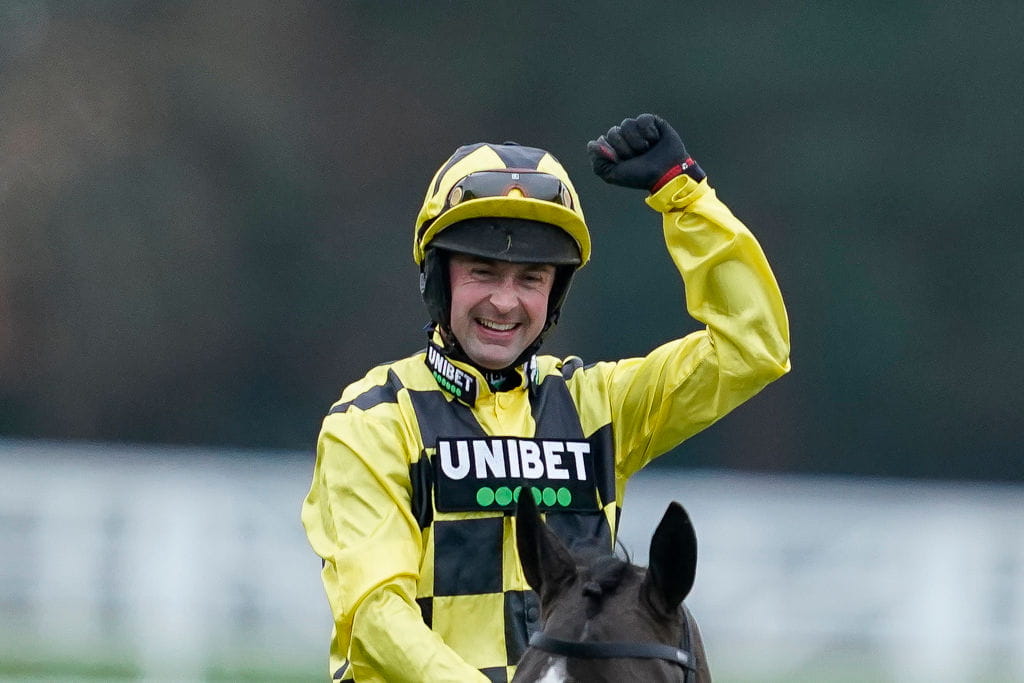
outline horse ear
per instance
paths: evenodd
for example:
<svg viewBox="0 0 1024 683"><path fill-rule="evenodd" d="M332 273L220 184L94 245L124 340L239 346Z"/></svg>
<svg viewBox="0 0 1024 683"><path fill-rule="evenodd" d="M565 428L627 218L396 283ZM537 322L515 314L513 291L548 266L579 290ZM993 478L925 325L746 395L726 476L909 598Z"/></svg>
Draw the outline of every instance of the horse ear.
<svg viewBox="0 0 1024 683"><path fill-rule="evenodd" d="M679 605L689 593L694 583L697 559L697 541L691 521L684 508L678 503L672 502L668 507L652 538L649 556L649 566L641 590L653 606L667 614L674 614Z"/></svg>
<svg viewBox="0 0 1024 683"><path fill-rule="evenodd" d="M521 488L517 504L516 519L516 542L521 565L528 584L540 595L543 602L562 585L572 581L576 575L575 562L568 550L558 537L547 526L541 519L530 487L525 486Z"/></svg>

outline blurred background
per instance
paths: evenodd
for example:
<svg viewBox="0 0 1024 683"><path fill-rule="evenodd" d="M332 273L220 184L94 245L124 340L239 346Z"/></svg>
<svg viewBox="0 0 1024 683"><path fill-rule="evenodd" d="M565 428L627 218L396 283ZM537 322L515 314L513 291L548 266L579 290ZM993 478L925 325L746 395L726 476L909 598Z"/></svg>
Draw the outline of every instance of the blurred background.
<svg viewBox="0 0 1024 683"><path fill-rule="evenodd" d="M747 3L707 7L678 3L116 2L0 2L0 644L0 677L198 679L322 678L330 621L313 557L297 525L320 419L345 386L373 366L422 348L426 318L410 253L413 220L433 171L461 143L512 140L549 149L572 173L595 241L594 259L579 275L546 351L593 361L637 355L697 327L685 314L681 286L642 194L605 185L590 173L585 143L625 117L652 110L672 122L727 204L759 237L786 297L792 328L794 371L720 423L657 462L630 492L622 530L641 553L668 497L684 500L695 518L705 558L696 590L713 664L730 680L864 680L1018 680L1024 677L1024 418L1022 408L1024 305L1021 85L1023 6L1014 2ZM804 643L801 653L783 657L781 643Z"/></svg>

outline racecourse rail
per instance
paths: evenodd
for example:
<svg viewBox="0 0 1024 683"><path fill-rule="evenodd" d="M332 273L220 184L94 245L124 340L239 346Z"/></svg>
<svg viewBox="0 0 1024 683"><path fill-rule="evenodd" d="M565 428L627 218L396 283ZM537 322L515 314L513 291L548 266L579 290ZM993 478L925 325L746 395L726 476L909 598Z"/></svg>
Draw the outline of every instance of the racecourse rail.
<svg viewBox="0 0 1024 683"><path fill-rule="evenodd" d="M319 562L307 545L298 516L312 468L312 455L35 441L0 441L0 679L28 671L58 679L62 670L81 677L186 680L323 676L330 619L319 578ZM646 564L648 539L669 500L682 501L693 519L699 541L698 579L688 603L701 624L716 681L849 680L903 681L1024 681L1024 489L1020 486L750 474L663 468L641 472L629 485L620 537L637 563Z"/></svg>

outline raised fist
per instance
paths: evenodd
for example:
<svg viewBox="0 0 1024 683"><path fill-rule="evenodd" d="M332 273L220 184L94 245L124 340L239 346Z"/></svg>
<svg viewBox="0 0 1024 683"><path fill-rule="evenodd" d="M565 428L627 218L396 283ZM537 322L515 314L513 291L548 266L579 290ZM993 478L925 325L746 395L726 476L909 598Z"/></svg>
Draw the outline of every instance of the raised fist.
<svg viewBox="0 0 1024 683"><path fill-rule="evenodd" d="M681 172L688 172L698 180L703 177L703 173L689 156L679 135L666 121L655 115L646 113L633 118L627 118L587 145L595 173L608 183L629 187L653 191Z"/></svg>

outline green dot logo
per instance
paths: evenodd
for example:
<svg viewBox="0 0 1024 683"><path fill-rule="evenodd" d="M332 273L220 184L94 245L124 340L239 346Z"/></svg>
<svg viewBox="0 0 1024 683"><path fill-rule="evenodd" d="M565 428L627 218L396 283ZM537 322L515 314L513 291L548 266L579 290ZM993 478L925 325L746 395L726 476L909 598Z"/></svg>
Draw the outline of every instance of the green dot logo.
<svg viewBox="0 0 1024 683"><path fill-rule="evenodd" d="M569 507L572 501L572 495L570 490L566 487L562 487L557 490L556 496L558 504L563 507Z"/></svg>
<svg viewBox="0 0 1024 683"><path fill-rule="evenodd" d="M543 490L542 497L543 502L546 506L551 507L555 505L557 498L556 493L554 489L546 486Z"/></svg>
<svg viewBox="0 0 1024 683"><path fill-rule="evenodd" d="M484 486L477 490L476 498L478 503L481 507L487 507L495 502L495 492L489 487Z"/></svg>
<svg viewBox="0 0 1024 683"><path fill-rule="evenodd" d="M534 499L536 505L540 505L542 501L542 494L540 490L536 488L531 488L532 495Z"/></svg>
<svg viewBox="0 0 1024 683"><path fill-rule="evenodd" d="M498 505L503 506L510 504L513 499L513 491L508 487L503 486L497 489L495 493L494 500Z"/></svg>
<svg viewBox="0 0 1024 683"><path fill-rule="evenodd" d="M517 502L518 502L522 488L522 486L517 486L513 491L513 500Z"/></svg>

